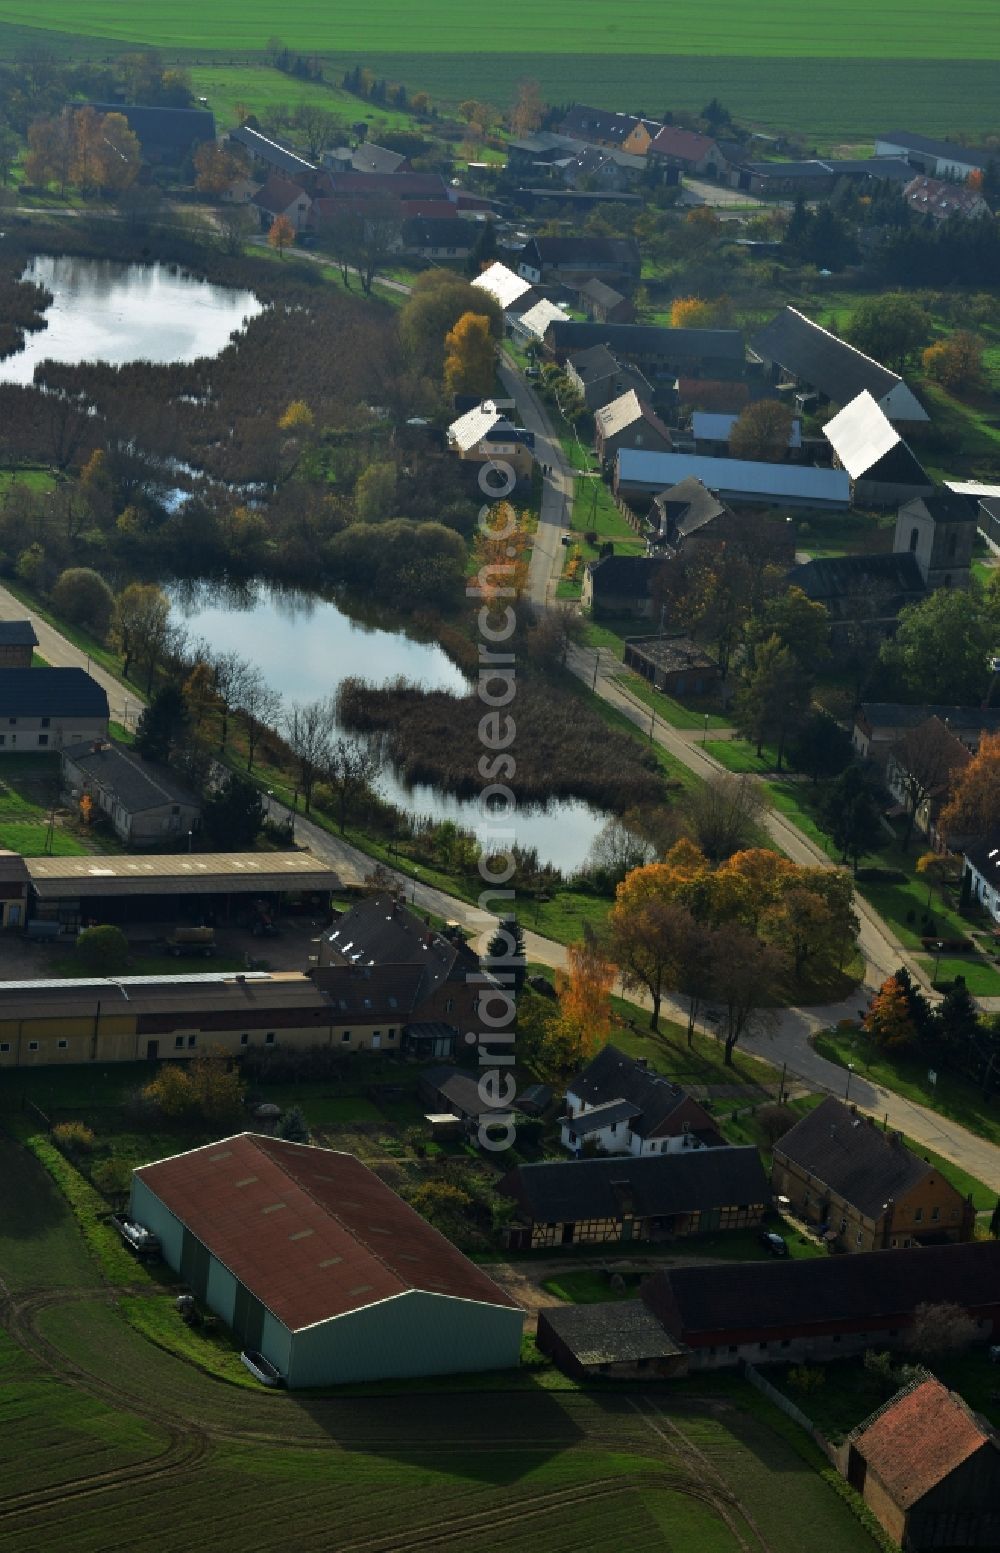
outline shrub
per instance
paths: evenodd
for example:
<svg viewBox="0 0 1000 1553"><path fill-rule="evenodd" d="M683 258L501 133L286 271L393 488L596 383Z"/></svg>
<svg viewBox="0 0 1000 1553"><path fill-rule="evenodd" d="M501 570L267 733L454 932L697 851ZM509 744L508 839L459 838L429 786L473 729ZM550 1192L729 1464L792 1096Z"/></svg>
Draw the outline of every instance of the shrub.
<svg viewBox="0 0 1000 1553"><path fill-rule="evenodd" d="M859 882L886 883L906 883L908 876L904 871L890 867L869 866L857 868L855 877Z"/></svg>
<svg viewBox="0 0 1000 1553"><path fill-rule="evenodd" d="M113 925L104 924L84 929L79 935L76 944L76 955L84 969L96 975L106 975L124 971L129 964L129 948L127 939L121 929Z"/></svg>
<svg viewBox="0 0 1000 1553"><path fill-rule="evenodd" d="M935 953L940 945L941 952L955 954L968 953L972 951L974 946L967 938L943 938L935 936L922 936L921 942L924 949Z"/></svg>
<svg viewBox="0 0 1000 1553"><path fill-rule="evenodd" d="M805 1395L812 1394L825 1384L825 1371L818 1367L804 1364L792 1368L788 1374L788 1384L794 1389Z"/></svg>
<svg viewBox="0 0 1000 1553"><path fill-rule="evenodd" d="M56 613L73 623L88 628L102 640L106 637L115 607L114 595L108 585L98 573L90 568L77 567L64 570L55 582L51 597Z"/></svg>
<svg viewBox="0 0 1000 1553"><path fill-rule="evenodd" d="M88 1153L93 1149L96 1140L93 1130L78 1120L58 1124L52 1130L53 1139L61 1150L69 1155Z"/></svg>
<svg viewBox="0 0 1000 1553"><path fill-rule="evenodd" d="M584 539L585 543L591 546L596 545L598 537L597 531L589 528L584 534Z"/></svg>

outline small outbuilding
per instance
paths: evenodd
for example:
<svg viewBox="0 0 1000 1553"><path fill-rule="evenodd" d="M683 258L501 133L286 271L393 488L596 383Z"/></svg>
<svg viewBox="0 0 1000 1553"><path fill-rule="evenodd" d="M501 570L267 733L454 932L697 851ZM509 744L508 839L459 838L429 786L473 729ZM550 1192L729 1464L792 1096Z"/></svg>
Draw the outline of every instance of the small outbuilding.
<svg viewBox="0 0 1000 1553"><path fill-rule="evenodd" d="M642 1379L664 1378L687 1371L683 1347L673 1340L660 1322L638 1298L590 1304L545 1307L538 1312L537 1347L573 1378Z"/></svg>
<svg viewBox="0 0 1000 1553"><path fill-rule="evenodd" d="M722 677L718 663L689 638L681 636L626 637L624 645L624 664L642 675L657 689L670 695L705 696L719 684Z"/></svg>
<svg viewBox="0 0 1000 1553"><path fill-rule="evenodd" d="M519 1362L523 1314L510 1297L359 1160L350 1155L247 1132L137 1169L133 1175L129 1216L159 1237L164 1258L197 1298L232 1328L246 1349L261 1353L291 1387L313 1387L388 1378L514 1368Z"/></svg>
<svg viewBox="0 0 1000 1553"><path fill-rule="evenodd" d="M32 666L33 653L38 644L38 640L30 620L0 621L0 668L28 668Z"/></svg>
<svg viewBox="0 0 1000 1553"><path fill-rule="evenodd" d="M104 815L125 845L155 846L195 831L201 823L201 803L197 796L173 778L167 769L145 761L114 742L96 740L90 743L72 745L62 751L61 779L63 788L83 817L88 820Z"/></svg>
<svg viewBox="0 0 1000 1553"><path fill-rule="evenodd" d="M889 1536L907 1550L940 1549L996 1549L1000 1544L1000 1442L994 1430L934 1377L902 1389L891 1402L851 1435L846 1476Z"/></svg>

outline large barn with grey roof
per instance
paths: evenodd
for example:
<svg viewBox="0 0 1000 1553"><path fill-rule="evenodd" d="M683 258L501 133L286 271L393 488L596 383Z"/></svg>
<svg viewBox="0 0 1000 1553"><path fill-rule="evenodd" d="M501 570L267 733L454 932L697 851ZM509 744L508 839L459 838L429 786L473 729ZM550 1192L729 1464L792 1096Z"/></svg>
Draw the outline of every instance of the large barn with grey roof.
<svg viewBox="0 0 1000 1553"><path fill-rule="evenodd" d="M523 1315L512 1299L360 1161L348 1154L246 1133L142 1167L133 1173L130 1216L160 1238L164 1259L202 1303L231 1327L246 1349L260 1352L292 1388L389 1378L509 1368L518 1365Z"/></svg>

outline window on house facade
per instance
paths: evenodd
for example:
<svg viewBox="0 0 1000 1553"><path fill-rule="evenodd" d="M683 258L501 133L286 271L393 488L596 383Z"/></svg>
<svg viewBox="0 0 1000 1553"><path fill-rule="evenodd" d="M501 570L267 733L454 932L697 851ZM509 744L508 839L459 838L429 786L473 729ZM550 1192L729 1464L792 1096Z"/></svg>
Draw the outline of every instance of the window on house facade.
<svg viewBox="0 0 1000 1553"><path fill-rule="evenodd" d="M47 746L49 742L49 734L39 734L38 739L38 746L43 747Z"/></svg>
<svg viewBox="0 0 1000 1553"><path fill-rule="evenodd" d="M241 1046L247 1046L249 1043L249 1037L248 1033L242 1033L240 1037L240 1042Z"/></svg>
<svg viewBox="0 0 1000 1553"><path fill-rule="evenodd" d="M192 1049L196 1047L197 1035L189 1035L187 1038L187 1045L188 1049Z"/></svg>
<svg viewBox="0 0 1000 1553"><path fill-rule="evenodd" d="M183 1036L175 1036L175 1049L183 1049L184 1041Z"/></svg>
<svg viewBox="0 0 1000 1553"><path fill-rule="evenodd" d="M909 542L909 549L911 553L916 551L919 539L919 531L917 527L913 527L911 531Z"/></svg>
<svg viewBox="0 0 1000 1553"><path fill-rule="evenodd" d="M351 1030L346 1030L342 1032L341 1039L342 1043L350 1042L351 1038Z"/></svg>
<svg viewBox="0 0 1000 1553"><path fill-rule="evenodd" d="M265 1037L265 1044L274 1044L276 1039L275 1031L267 1031Z"/></svg>
<svg viewBox="0 0 1000 1553"><path fill-rule="evenodd" d="M68 1039L59 1039L57 1042L57 1049L62 1050L68 1049Z"/></svg>
<svg viewBox="0 0 1000 1553"><path fill-rule="evenodd" d="M46 729L50 727L51 723L51 719L48 717L42 717L40 720L40 725L42 729Z"/></svg>
<svg viewBox="0 0 1000 1553"><path fill-rule="evenodd" d="M940 1218L940 1209L938 1206L934 1206L931 1211L931 1220L937 1222Z"/></svg>
<svg viewBox="0 0 1000 1553"><path fill-rule="evenodd" d="M39 1049L39 1041L29 1041L28 1046L29 1052L37 1052Z"/></svg>
<svg viewBox="0 0 1000 1553"><path fill-rule="evenodd" d="M923 1221L923 1210L921 1207L917 1207L914 1211L914 1222L919 1223Z"/></svg>

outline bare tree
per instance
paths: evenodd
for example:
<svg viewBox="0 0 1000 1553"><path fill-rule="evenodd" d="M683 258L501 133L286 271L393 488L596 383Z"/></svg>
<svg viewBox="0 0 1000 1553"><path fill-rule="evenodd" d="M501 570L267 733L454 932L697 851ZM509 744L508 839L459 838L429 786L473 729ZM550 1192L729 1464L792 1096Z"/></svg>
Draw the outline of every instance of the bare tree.
<svg viewBox="0 0 1000 1553"><path fill-rule="evenodd" d="M378 753L362 744L341 737L335 741L329 751L323 767L323 780L330 788L337 800L339 832L344 833L351 806L359 799L371 791L380 771L381 761Z"/></svg>
<svg viewBox="0 0 1000 1553"><path fill-rule="evenodd" d="M244 717L247 743L247 771L252 770L259 743L266 731L277 724L281 711L281 696L266 683L259 668L252 666L244 677L238 703Z"/></svg>
<svg viewBox="0 0 1000 1553"><path fill-rule="evenodd" d="M685 796L684 808L698 844L708 857L722 861L733 853L753 843L763 819L766 805L760 785L748 774L733 776L720 773L698 784Z"/></svg>
<svg viewBox="0 0 1000 1553"><path fill-rule="evenodd" d="M302 793L306 812L310 811L312 794L318 777L329 761L331 750L331 741L336 722L334 702L328 698L302 704L293 702L284 719L284 733L297 765L298 789Z"/></svg>
<svg viewBox="0 0 1000 1553"><path fill-rule="evenodd" d="M310 159L316 162L323 150L337 143L344 138L345 127L343 121L323 107L312 104L302 103L294 110L293 125L300 132Z"/></svg>
<svg viewBox="0 0 1000 1553"><path fill-rule="evenodd" d="M365 202L365 212L362 222L356 262L363 293L370 297L378 269L400 245L401 217L398 201L386 196L375 196Z"/></svg>
<svg viewBox="0 0 1000 1553"><path fill-rule="evenodd" d="M977 1323L960 1304L945 1301L937 1303L921 1303L916 1307L908 1335L908 1346L923 1357L935 1359L959 1354L968 1349L978 1336Z"/></svg>
<svg viewBox="0 0 1000 1553"><path fill-rule="evenodd" d="M906 731L892 746L890 753L893 764L890 778L907 812L904 848L909 845L921 805L934 794L947 788L952 772L968 763L968 758L956 738L939 718L933 717Z"/></svg>
<svg viewBox="0 0 1000 1553"><path fill-rule="evenodd" d="M766 1005L775 997L775 985L786 966L785 957L772 947L764 944L751 933L738 925L728 925L719 932L713 994L722 1002L725 1017L724 1040L724 1064L732 1067L734 1050L740 1039L760 1029L774 1025L774 1010Z"/></svg>
<svg viewBox="0 0 1000 1553"><path fill-rule="evenodd" d="M213 687L218 698L220 714L220 750L226 750L230 718L233 712L241 703L244 685L255 671L252 665L232 650L209 659L213 680Z"/></svg>

